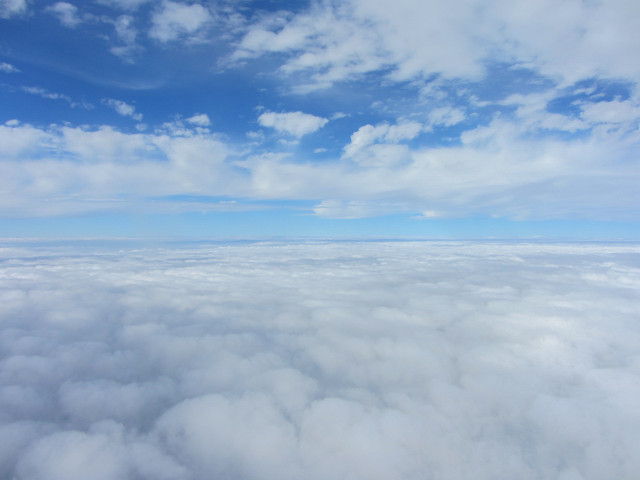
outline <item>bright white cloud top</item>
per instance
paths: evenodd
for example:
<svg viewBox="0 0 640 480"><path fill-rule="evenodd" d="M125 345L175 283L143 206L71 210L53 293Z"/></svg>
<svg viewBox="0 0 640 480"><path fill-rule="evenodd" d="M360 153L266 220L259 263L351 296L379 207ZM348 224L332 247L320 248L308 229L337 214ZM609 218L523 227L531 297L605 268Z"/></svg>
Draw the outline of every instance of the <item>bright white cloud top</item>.
<svg viewBox="0 0 640 480"><path fill-rule="evenodd" d="M299 137L312 133L323 127L328 121L327 119L304 113L299 112L288 112L284 113L266 112L261 114L258 118L258 123L262 126L273 128L277 131Z"/></svg>
<svg viewBox="0 0 640 480"><path fill-rule="evenodd" d="M0 53L0 94L2 98L0 149L0 217L9 222L82 215L200 212L205 202L235 202L247 210L271 210L292 222L299 213L315 216L328 204L347 206L348 211L331 210L336 218L353 217L355 204L363 217L395 215L408 225L424 211L434 211L443 219L499 218L508 221L606 221L638 224L640 125L639 5L623 0L548 2L544 1L460 0L448 2L414 0L263 2L116 1L64 2L2 0L0 4L0 40L5 47ZM92 142L104 132L113 132L109 147L97 155ZM181 161L164 149L180 143ZM68 135L87 144L69 146Z"/></svg>
<svg viewBox="0 0 640 480"><path fill-rule="evenodd" d="M124 102L120 100L112 99L104 99L103 102L107 105L115 110L119 115L126 116L130 117L138 121L142 120L142 115L135 112L135 107Z"/></svg>
<svg viewBox="0 0 640 480"><path fill-rule="evenodd" d="M0 274L0 477L20 480L79 479L124 480L293 479L308 478L399 479L634 479L639 471L640 419L637 403L640 389L638 312L640 308L640 250L636 245L431 242L175 244L152 247L134 243L62 245L4 241Z"/></svg>

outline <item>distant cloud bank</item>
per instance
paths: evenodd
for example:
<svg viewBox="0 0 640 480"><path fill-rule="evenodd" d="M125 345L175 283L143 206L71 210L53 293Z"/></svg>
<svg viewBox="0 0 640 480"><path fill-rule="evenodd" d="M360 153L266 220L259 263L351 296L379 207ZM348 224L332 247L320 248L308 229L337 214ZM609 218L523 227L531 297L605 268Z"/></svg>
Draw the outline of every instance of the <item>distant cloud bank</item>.
<svg viewBox="0 0 640 480"><path fill-rule="evenodd" d="M324 479L333 478L370 479L633 479L640 470L639 357L640 266L638 245L432 242L347 242L147 245L140 243L34 243L4 240L0 245L0 478L21 480L95 480Z"/></svg>

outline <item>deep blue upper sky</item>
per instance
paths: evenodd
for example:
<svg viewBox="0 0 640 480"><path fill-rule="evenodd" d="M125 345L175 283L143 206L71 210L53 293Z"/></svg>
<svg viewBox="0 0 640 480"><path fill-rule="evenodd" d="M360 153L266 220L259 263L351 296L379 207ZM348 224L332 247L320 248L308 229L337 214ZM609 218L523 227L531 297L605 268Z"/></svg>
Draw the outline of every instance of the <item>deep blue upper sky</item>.
<svg viewBox="0 0 640 480"><path fill-rule="evenodd" d="M289 235L574 236L584 238L640 238L639 144L640 3L624 1L479 0L433 1L416 0L224 1L95 0L91 1L0 0L0 236L113 235Z"/></svg>

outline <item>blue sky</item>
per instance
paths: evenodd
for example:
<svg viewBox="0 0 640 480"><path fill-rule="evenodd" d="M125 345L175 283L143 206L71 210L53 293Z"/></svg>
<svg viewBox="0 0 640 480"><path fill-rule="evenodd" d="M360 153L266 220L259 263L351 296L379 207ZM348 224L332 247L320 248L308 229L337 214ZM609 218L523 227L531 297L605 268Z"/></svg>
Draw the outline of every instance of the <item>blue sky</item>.
<svg viewBox="0 0 640 480"><path fill-rule="evenodd" d="M618 239L640 239L639 145L640 3L627 1L546 1L460 0L448 2L410 0L258 1L202 1L100 0L88 1L0 0L0 236L232 236L293 235L518 237L523 236Z"/></svg>

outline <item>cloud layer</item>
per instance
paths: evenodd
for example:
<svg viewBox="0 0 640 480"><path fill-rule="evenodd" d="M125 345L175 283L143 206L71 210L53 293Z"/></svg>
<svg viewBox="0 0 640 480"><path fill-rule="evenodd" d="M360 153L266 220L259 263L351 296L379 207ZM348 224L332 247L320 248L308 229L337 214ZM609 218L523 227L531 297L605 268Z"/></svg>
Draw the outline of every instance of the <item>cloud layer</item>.
<svg viewBox="0 0 640 480"><path fill-rule="evenodd" d="M636 404L640 391L637 318L640 269L637 245L472 244L427 242L194 244L152 245L124 243L31 244L4 241L0 274L0 476L19 480L78 479L296 479L300 478L409 479L633 479L639 469L640 421Z"/></svg>
<svg viewBox="0 0 640 480"><path fill-rule="evenodd" d="M370 72L391 68L391 77L396 80L409 80L438 74L448 78L479 78L485 74L487 63L516 60L547 76L560 79L569 84L581 79L602 76L616 78L640 78L637 62L630 62L630 53L640 48L640 40L635 33L635 23L640 16L640 7L623 0L597 2L567 1L558 9L555 2L548 0L515 5L503 0L457 0L445 5L439 2L415 0L398 0L391 9L387 0L346 0L341 2L323 1L313 2L313 7L294 16L279 12L249 27L235 55L240 58L279 53L289 56L282 67L283 73L309 73L309 88L320 88Z"/></svg>
<svg viewBox="0 0 640 480"><path fill-rule="evenodd" d="M395 212L438 211L440 216L490 215L522 219L585 218L600 220L636 220L640 197L637 187L638 166L634 159L640 140L635 124L639 107L631 100L583 104L581 117L573 118L541 111L540 98L516 96L505 100L516 109L514 122L498 116L490 123L461 132L459 144L424 147L410 142L433 126L413 121L364 125L354 132L339 158L326 162L314 162L295 156L244 150L207 128L207 117L197 115L165 124L152 133L128 133L106 126L95 128L52 125L46 129L12 121L0 126L0 139L5 147L0 154L3 216L61 215L100 210L147 209L155 207L146 198L175 195L208 195L264 199L300 199L337 204L359 203L367 215L384 214L393 203ZM299 112L281 113L264 112L259 118L260 124L299 138L321 128L328 120ZM143 115L122 101L110 99L105 102L119 113L140 120ZM567 141L557 137L575 129L588 129L591 133ZM555 133L541 137L533 134L554 125ZM346 216L334 209L335 217Z"/></svg>

